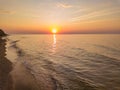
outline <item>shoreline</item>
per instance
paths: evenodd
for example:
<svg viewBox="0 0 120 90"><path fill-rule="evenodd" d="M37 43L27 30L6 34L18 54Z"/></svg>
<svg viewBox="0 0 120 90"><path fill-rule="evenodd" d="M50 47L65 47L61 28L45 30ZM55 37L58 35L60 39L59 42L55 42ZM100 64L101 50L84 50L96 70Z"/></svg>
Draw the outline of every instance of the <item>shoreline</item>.
<svg viewBox="0 0 120 90"><path fill-rule="evenodd" d="M11 85L13 84L12 79L12 75L11 77L10 73L12 70L13 69L12 64L5 56L6 56L6 49L5 44L6 46L6 41L4 38L3 40L1 36L0 38L0 90L13 90L13 86Z"/></svg>
<svg viewBox="0 0 120 90"><path fill-rule="evenodd" d="M12 47L10 44L10 48L12 48L16 49L16 52L15 50L12 52L13 51L9 51L9 52L20 54L19 56L18 54L17 58L13 58L16 60L10 60L6 58L7 47L6 46L8 42L6 39L4 39L0 38L0 61L2 61L0 66L0 75L3 75L1 76L0 77L0 89L3 90L59 90L57 89L62 90L65 88L67 88L71 89L67 86L63 86L61 81L58 81L56 77L52 76L51 75L53 74L48 74L44 72L41 71L39 76L39 80L34 74L33 75L31 70L29 70L29 69L25 64L24 66L26 59L29 62L32 58L28 57L30 56L27 57L23 55L22 57L21 55L22 54L18 52L20 49L19 50L17 46L15 46L17 41L13 41L12 43ZM89 85L89 83L88 83L81 79L82 80L79 80L75 83L78 83L80 86L76 88L80 88L80 90L82 90L82 88L89 90L96 90L94 86ZM64 75L60 75L59 74L60 78L64 78ZM74 88L76 87L71 87ZM12 57L11 59L13 59Z"/></svg>
<svg viewBox="0 0 120 90"><path fill-rule="evenodd" d="M12 53L9 52L10 55L12 55L11 57L9 58L13 59L15 60L11 60L7 59L6 54L7 53L8 55L7 51L8 51L6 46L7 44L7 40L2 38L1 36L0 39L0 90L40 90L35 82L36 82L33 76L32 75L23 64L22 62L18 60L20 58L14 55L13 54L18 53L14 50L10 52ZM12 56L15 56L14 58L11 58ZM11 48L13 48L12 46Z"/></svg>

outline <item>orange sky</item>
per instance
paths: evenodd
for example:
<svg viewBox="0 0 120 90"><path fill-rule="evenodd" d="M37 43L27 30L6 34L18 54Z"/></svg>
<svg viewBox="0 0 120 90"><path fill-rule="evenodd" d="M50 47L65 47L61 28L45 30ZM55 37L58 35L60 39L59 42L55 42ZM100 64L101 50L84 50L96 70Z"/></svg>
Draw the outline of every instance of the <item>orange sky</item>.
<svg viewBox="0 0 120 90"><path fill-rule="evenodd" d="M56 28L58 29L58 33L120 33L120 0L0 0L0 28L4 30L9 33L50 33L50 32L52 28Z"/></svg>

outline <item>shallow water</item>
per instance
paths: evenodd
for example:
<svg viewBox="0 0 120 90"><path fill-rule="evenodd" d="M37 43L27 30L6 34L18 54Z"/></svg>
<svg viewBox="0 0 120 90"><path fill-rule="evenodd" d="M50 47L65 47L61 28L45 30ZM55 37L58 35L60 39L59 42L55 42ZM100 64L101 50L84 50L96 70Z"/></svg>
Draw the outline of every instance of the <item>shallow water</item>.
<svg viewBox="0 0 120 90"><path fill-rule="evenodd" d="M115 34L106 35L92 34L94 35L85 34L87 35L82 34L79 34L75 35L14 35L8 36L7 51L7 56L6 56L9 60L15 64L21 62L33 77L37 83L39 89L37 90L120 90L120 36L119 34L113 35Z"/></svg>

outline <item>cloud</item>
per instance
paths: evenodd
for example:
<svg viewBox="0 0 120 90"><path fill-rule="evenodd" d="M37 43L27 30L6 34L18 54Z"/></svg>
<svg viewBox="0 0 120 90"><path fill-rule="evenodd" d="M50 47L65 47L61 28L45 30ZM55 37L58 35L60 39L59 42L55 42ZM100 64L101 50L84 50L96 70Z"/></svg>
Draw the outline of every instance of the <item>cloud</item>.
<svg viewBox="0 0 120 90"><path fill-rule="evenodd" d="M13 14L15 12L8 10L0 9L0 14Z"/></svg>
<svg viewBox="0 0 120 90"><path fill-rule="evenodd" d="M91 20L89 19L93 20L98 19L96 20L103 18L111 18L109 17L113 18L112 14L113 16L114 14L114 18L117 17L118 14L119 16L120 12L119 8L110 8L112 9L107 8L109 9L97 10L89 12L88 10L89 13L78 16L72 18L72 21L82 21Z"/></svg>
<svg viewBox="0 0 120 90"><path fill-rule="evenodd" d="M69 8L73 7L73 6L69 4L59 3L58 2L57 7L68 8Z"/></svg>

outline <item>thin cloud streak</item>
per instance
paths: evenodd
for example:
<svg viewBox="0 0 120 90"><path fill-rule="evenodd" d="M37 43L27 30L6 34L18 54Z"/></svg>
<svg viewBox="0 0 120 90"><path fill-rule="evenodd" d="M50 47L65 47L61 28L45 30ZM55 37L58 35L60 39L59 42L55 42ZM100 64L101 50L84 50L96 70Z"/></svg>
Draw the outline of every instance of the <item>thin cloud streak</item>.
<svg viewBox="0 0 120 90"><path fill-rule="evenodd" d="M120 12L119 8L115 9L117 8L113 9L108 9L96 11L90 12L88 14L84 14L84 15L72 18L72 21L78 21L83 20L94 19L98 19L102 17L109 16L113 14L117 14L120 13Z"/></svg>
<svg viewBox="0 0 120 90"><path fill-rule="evenodd" d="M57 7L68 8L74 7L72 5L63 3L57 3Z"/></svg>

